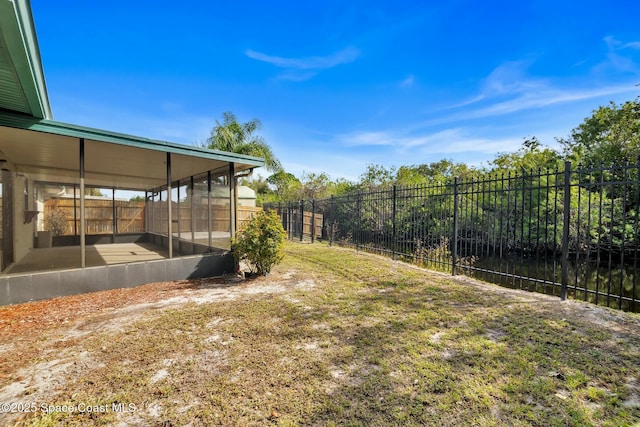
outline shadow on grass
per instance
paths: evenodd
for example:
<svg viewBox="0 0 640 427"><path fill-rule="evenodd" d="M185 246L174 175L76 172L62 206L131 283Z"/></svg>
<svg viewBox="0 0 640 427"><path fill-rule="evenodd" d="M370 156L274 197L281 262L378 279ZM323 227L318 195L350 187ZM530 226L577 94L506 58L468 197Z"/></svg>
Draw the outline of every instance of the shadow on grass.
<svg viewBox="0 0 640 427"><path fill-rule="evenodd" d="M629 403L633 391L628 388L629 379L640 374L636 365L639 336L628 336L624 345L593 325L567 320L546 309L554 304L515 303L507 298L474 294L474 290L451 284L450 289L426 292L425 286L397 286L388 281L377 284L350 304L345 300L315 317L329 323L331 346L335 351L328 364L329 378L325 403L305 420L302 424L377 425L484 425L509 424L546 425L621 425L631 423L640 417L640 408Z"/></svg>

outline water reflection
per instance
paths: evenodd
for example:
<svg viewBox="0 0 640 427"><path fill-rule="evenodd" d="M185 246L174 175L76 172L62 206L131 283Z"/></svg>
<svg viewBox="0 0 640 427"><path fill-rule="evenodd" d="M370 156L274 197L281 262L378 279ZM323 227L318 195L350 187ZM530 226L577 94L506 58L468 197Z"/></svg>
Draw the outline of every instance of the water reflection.
<svg viewBox="0 0 640 427"><path fill-rule="evenodd" d="M571 260L568 265L568 288L570 298L592 302L593 303L626 310L640 312L640 282L636 265L612 265L607 261L598 263L596 260L584 259L579 261ZM527 258L513 254L509 256L472 256L466 257L468 265L459 265L459 271L467 275L508 287L551 294L559 296L562 270L559 256L544 254Z"/></svg>

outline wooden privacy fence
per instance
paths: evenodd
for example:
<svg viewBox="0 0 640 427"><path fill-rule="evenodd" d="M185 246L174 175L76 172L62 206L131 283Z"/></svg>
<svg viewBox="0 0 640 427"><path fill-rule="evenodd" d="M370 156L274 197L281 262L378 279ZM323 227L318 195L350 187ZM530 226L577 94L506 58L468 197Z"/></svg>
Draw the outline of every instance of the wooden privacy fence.
<svg viewBox="0 0 640 427"><path fill-rule="evenodd" d="M166 232L166 202L154 202L147 216L144 201L137 201L115 200L108 200L86 199L85 204L86 234L109 234L140 233L147 231ZM193 218L190 204L173 202L172 206L173 232L191 232L194 225L193 231L208 231L208 207L204 205L195 205L193 211ZM67 224L65 232L61 235L70 235L79 234L80 226L80 210L79 201L65 198L53 198L45 201L44 212L44 218L53 211L60 211ZM230 206L214 205L211 207L212 225L212 231L229 231L230 217ZM237 222L240 229L256 212L263 210L259 207L239 206L237 212ZM149 228L145 227L145 216L150 221ZM116 219L114 228L114 213Z"/></svg>
<svg viewBox="0 0 640 427"><path fill-rule="evenodd" d="M190 204L172 202L172 211L173 233L185 233L193 231L208 231L208 205L194 205L192 218L192 209ZM157 233L166 232L167 202L154 202L150 205L148 219L150 223L149 230ZM211 213L212 231L217 232L229 232L230 220L230 210L228 205L211 205ZM257 212L263 209L259 207L238 206L237 211L237 220L238 228L240 228Z"/></svg>
<svg viewBox="0 0 640 427"><path fill-rule="evenodd" d="M306 238L313 240L317 238L322 238L322 235L324 218L322 214L308 210L302 210L302 216L300 206L296 205L294 206L271 206L266 209L275 209L281 219L283 227L288 233L290 237L296 236L302 240Z"/></svg>
<svg viewBox="0 0 640 427"><path fill-rule="evenodd" d="M238 229L242 229L247 222L258 212L262 211L264 209L261 207L238 206L237 213L238 218L237 219ZM229 210L227 206L227 213Z"/></svg>
<svg viewBox="0 0 640 427"><path fill-rule="evenodd" d="M141 201L105 200L85 199L85 212L86 234L138 233L145 232L145 203ZM56 210L66 219L67 226L65 232L61 235L70 235L79 234L80 226L80 204L77 200L65 198L53 198L45 201L43 216L46 225L46 217ZM114 213L116 219L114 228Z"/></svg>
<svg viewBox="0 0 640 427"><path fill-rule="evenodd" d="M316 239L322 236L323 220L323 216L317 213L313 214L312 212L304 212L302 224L303 236L309 236L313 235ZM299 211L296 211L292 219L292 220L296 221L294 223L299 225L300 217Z"/></svg>

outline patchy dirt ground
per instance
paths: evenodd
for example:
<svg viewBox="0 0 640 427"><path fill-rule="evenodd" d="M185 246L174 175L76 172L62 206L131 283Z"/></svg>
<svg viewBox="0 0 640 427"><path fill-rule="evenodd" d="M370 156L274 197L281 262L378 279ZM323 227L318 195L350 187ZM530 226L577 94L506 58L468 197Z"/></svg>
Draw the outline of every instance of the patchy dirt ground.
<svg viewBox="0 0 640 427"><path fill-rule="evenodd" d="M0 307L0 352L4 356L0 360L0 403L40 402L47 403L52 393L59 389L69 375L76 375L85 367L89 367L92 363L86 351L79 351L74 344L81 338L98 333L121 330L126 325L144 317L151 312L162 309L176 308L189 303L199 304L233 300L243 296L276 293L280 294L296 289L312 288L315 284L310 280L291 280L291 274L285 273L277 275L244 280L238 277L216 278L153 283L136 287L110 290ZM21 418L15 414L0 413L0 425ZM42 350L52 345L52 349Z"/></svg>
<svg viewBox="0 0 640 427"><path fill-rule="evenodd" d="M201 280L154 283L138 287L105 291L4 307L0 308L0 404L47 404L68 380L96 368L96 362L80 343L85 338L110 331L121 332L134 322L159 311L194 304L212 303L273 294L297 304L295 293L301 290L312 290L317 286L313 278L293 269L276 269L272 275L244 281L232 277ZM640 336L640 322L637 317L587 304L570 301L560 303L556 297L508 289L483 283L461 276L455 278L442 274L424 271L427 276L449 280L477 290L489 304L494 298L515 306L543 308L545 312L553 312L558 319L580 319L598 325L613 337ZM640 406L640 386L638 378L629 378L627 386L631 392L623 404L635 408ZM0 424L18 423L26 416L15 409L0 412ZM155 384L165 379L172 362L168 358L167 367L157 371L150 381ZM487 330L492 342L497 342L503 337L504 332ZM338 381L343 374L340 367L330 366L330 374ZM408 266L382 258L381 262L400 269ZM314 341L297 347L315 351L319 344ZM431 337L432 344L440 345L442 331ZM143 425L146 421L129 417L125 423ZM380 288L376 293L394 292L393 288ZM145 409L152 415L157 408L152 405ZM222 341L223 337L212 335L209 340ZM450 306L462 305L460 301L451 300Z"/></svg>

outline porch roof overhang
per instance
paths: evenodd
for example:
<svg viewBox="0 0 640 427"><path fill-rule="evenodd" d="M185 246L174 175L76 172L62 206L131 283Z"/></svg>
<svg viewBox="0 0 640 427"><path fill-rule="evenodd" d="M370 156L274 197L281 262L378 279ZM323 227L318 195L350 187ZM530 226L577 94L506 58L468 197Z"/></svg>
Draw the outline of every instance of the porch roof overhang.
<svg viewBox="0 0 640 427"><path fill-rule="evenodd" d="M26 114L34 117L51 119L52 115L40 55L37 38L29 0L0 0L0 109Z"/></svg>
<svg viewBox="0 0 640 427"><path fill-rule="evenodd" d="M224 173L228 170L229 164L234 163L236 173L265 165L261 158L156 140L21 115L4 112L0 112L0 168L14 170L38 181L79 183L79 139L85 140L85 184L91 186L142 191L155 189L167 184L166 153L171 153L171 176L173 182L207 173L209 171Z"/></svg>

